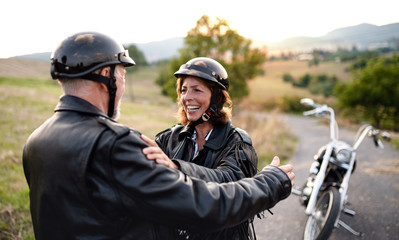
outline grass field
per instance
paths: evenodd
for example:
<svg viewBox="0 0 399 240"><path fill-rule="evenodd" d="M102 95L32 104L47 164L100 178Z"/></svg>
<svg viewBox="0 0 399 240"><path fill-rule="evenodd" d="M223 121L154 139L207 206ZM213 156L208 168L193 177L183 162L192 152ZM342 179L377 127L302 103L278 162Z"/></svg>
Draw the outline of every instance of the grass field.
<svg viewBox="0 0 399 240"><path fill-rule="evenodd" d="M25 71L23 75L18 75L18 69L25 69L21 66L14 66L19 63L12 62L11 67L19 77L10 77L10 72L4 75L0 74L0 87L0 106L2 110L0 134L1 139L0 144L0 239L34 239L29 212L29 205L28 188L24 176L22 166L22 150L25 142L30 133L44 121L51 116L61 94L61 90L57 83L41 75L44 71L41 66L48 68L47 64L34 64L36 71ZM295 89L289 84L282 81L281 76L287 71L295 77L308 72L313 73L330 73L346 78L349 76L343 70L346 66L334 63L324 64L310 68L304 62L271 62L265 64L266 75L258 77L250 82L251 95L237 106L233 116L233 124L246 130L251 135L260 160L259 169L267 164L275 154L283 160L288 160L295 148L296 140L278 117L273 113L260 117L253 111L242 111L252 109L251 105L262 104L285 95L303 97L309 97L308 91ZM140 131L151 138L158 132L176 123L175 116L176 106L168 98L160 94L160 89L153 83L157 73L157 68L149 67L140 69L132 75L128 75L125 96L121 108L122 115L119 121ZM9 67L2 60L0 69ZM26 76L30 74L35 75L31 77ZM27 66L25 61L23 66Z"/></svg>
<svg viewBox="0 0 399 240"><path fill-rule="evenodd" d="M23 145L32 130L50 116L60 93L59 87L53 82L47 80L28 78L2 78L0 80L0 104L2 111L0 137L1 137L0 148L0 239L33 239L32 232L28 201L28 188L23 174L21 157Z"/></svg>
<svg viewBox="0 0 399 240"><path fill-rule="evenodd" d="M288 73L297 79L308 73L312 75L325 74L330 76L335 75L341 81L347 81L351 78L351 74L345 70L349 65L349 63L343 63L331 62L321 63L317 66L308 67L308 63L299 61L274 61L264 63L265 75L263 76L259 76L249 82L250 92L250 96L246 100L246 104L251 104L256 106L261 105L267 105L267 102L278 102L278 99L284 96L296 97L300 98L310 96L310 92L306 89L296 88L282 80L283 74Z"/></svg>

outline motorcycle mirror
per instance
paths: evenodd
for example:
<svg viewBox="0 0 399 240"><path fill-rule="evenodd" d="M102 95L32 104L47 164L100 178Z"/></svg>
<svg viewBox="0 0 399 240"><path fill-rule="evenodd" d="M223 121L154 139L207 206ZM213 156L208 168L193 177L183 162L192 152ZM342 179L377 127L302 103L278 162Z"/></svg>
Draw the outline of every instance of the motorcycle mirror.
<svg viewBox="0 0 399 240"><path fill-rule="evenodd" d="M383 139L384 140L388 142L390 142L391 138L389 133L385 132L382 132L381 136Z"/></svg>
<svg viewBox="0 0 399 240"><path fill-rule="evenodd" d="M300 101L301 104L308 106L314 106L314 101L312 99L308 98L302 98Z"/></svg>

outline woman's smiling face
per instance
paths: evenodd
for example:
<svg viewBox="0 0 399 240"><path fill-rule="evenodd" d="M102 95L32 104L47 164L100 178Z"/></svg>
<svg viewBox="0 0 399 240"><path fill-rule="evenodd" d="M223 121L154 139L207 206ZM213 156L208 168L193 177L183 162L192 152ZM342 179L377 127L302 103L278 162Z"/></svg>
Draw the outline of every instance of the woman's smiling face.
<svg viewBox="0 0 399 240"><path fill-rule="evenodd" d="M210 104L211 95L211 91L200 78L189 76L183 80L183 83L181 89L181 96L180 100L186 114L188 120L192 122L198 120L202 115L208 108Z"/></svg>

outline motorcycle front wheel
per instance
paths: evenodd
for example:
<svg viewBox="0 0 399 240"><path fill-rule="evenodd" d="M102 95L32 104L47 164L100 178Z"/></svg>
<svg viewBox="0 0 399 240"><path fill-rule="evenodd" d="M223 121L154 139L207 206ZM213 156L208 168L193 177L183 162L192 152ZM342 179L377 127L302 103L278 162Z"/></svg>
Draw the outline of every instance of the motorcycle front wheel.
<svg viewBox="0 0 399 240"><path fill-rule="evenodd" d="M327 239L331 234L340 211L340 194L337 188L331 187L322 193L321 197L317 200L315 208L312 213L309 217L306 224L304 234L304 240L320 240Z"/></svg>

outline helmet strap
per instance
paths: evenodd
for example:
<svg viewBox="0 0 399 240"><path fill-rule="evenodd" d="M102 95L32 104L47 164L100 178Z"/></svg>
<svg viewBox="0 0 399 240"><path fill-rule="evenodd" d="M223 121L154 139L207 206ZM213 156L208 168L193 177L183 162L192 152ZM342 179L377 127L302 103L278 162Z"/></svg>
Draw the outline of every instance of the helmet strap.
<svg viewBox="0 0 399 240"><path fill-rule="evenodd" d="M93 81L103 83L107 86L109 94L109 98L108 111L107 115L111 118L113 116L114 112L115 99L116 95L117 88L116 83L116 79L114 73L115 69L115 65L110 65L110 78L103 76L99 74L88 74L82 77L84 79Z"/></svg>
<svg viewBox="0 0 399 240"><path fill-rule="evenodd" d="M206 122L210 119L212 115L223 108L223 105L217 105L215 102L219 87L215 85L215 87L212 94L209 108L205 111L199 119L195 121L190 123L191 124L189 125L194 127L202 123Z"/></svg>
<svg viewBox="0 0 399 240"><path fill-rule="evenodd" d="M111 80L109 85L107 85L109 93L109 99L108 116L111 118L113 116L114 112L115 100L117 88L116 83L116 79L114 74L115 70L115 65L111 65L110 67L111 69L110 73L111 77Z"/></svg>

